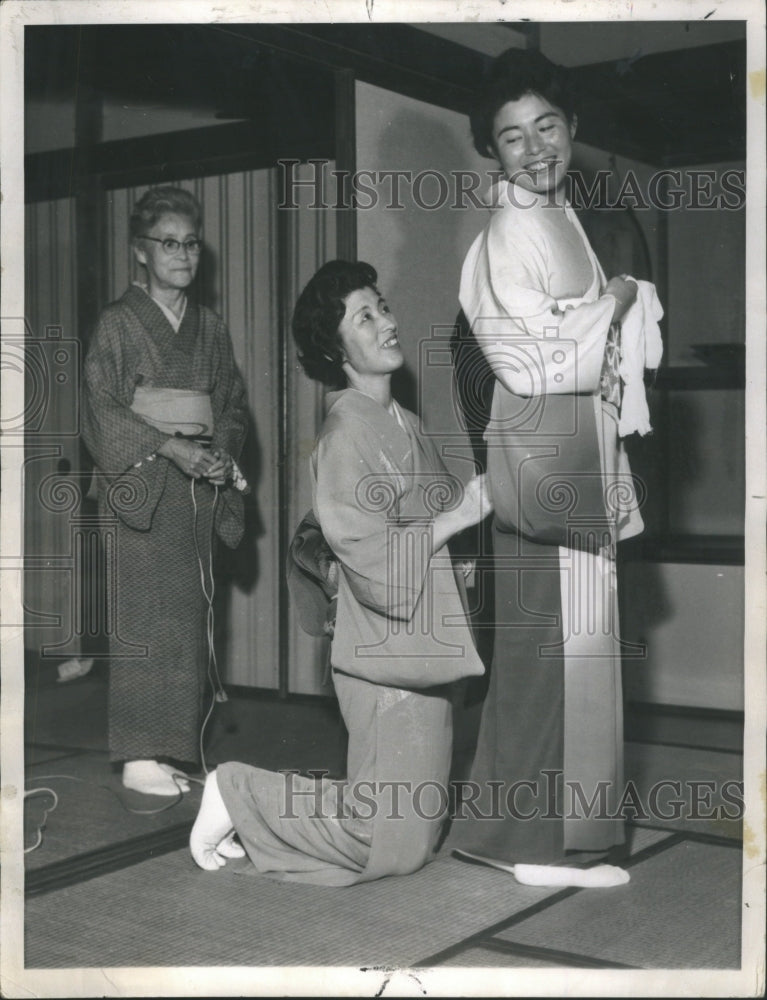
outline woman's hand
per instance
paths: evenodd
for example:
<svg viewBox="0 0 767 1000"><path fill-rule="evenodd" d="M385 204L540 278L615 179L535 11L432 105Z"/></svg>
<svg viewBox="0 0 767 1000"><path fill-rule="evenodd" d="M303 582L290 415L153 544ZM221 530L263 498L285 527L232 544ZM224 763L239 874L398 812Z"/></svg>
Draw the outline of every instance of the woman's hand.
<svg viewBox="0 0 767 1000"><path fill-rule="evenodd" d="M610 279L605 288L603 294L607 294L611 295L615 298L616 302L612 318L612 322L619 322L634 302L636 298L638 287L636 282L623 276L617 277Z"/></svg>
<svg viewBox="0 0 767 1000"><path fill-rule="evenodd" d="M162 455L172 461L183 473L191 478L196 479L209 476L211 469L218 461L214 453L196 442L182 438L173 437L166 440L162 447L158 449L158 454Z"/></svg>
<svg viewBox="0 0 767 1000"><path fill-rule="evenodd" d="M493 507L488 488L488 483L486 473L472 477L464 488L464 494L461 502L455 511L464 522L463 527L469 527L480 522L492 511Z"/></svg>
<svg viewBox="0 0 767 1000"><path fill-rule="evenodd" d="M223 486L232 475L233 471L233 460L229 454L221 449L210 451L210 453L215 459L214 463L210 467L205 474L211 483L218 486Z"/></svg>
<svg viewBox="0 0 767 1000"><path fill-rule="evenodd" d="M433 550L437 551L454 535L478 523L492 511L493 507L488 488L486 474L481 474L472 478L465 486L463 496L457 507L439 514L434 518L432 540Z"/></svg>

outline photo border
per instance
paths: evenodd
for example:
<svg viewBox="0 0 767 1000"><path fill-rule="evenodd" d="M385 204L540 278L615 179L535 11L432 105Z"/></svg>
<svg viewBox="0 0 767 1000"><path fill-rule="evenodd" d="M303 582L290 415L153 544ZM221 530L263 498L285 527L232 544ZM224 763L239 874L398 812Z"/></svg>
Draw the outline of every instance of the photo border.
<svg viewBox="0 0 767 1000"><path fill-rule="evenodd" d="M23 955L23 689L23 627L5 624L0 632L3 676L0 728L2 743L2 977L0 987L4 996L355 996L428 994L442 996L618 996L758 996L764 990L765 854L765 661L767 606L765 595L765 537L767 481L765 474L766 383L765 378L765 141L765 11L762 3L731 0L714 5L710 0L667 0L661 9L648 0L606 5L598 0L573 2L478 0L463 8L467 24L480 20L584 21L743 20L747 21L747 176L746 445L745 578L746 582L744 783L746 806L742 910L743 964L741 970L502 970L368 970L302 966L288 969L266 967L25 969L18 959ZM24 317L24 255L23 32L26 24L179 23L326 21L330 7L316 0L274 3L237 0L221 5L195 0L171 0L163 4L141 0L6 0L0 7L0 168L2 180L0 297L4 338L14 334L12 317ZM23 622L21 595L22 483L23 447L5 440L2 454L3 480L0 549L2 622ZM456 7L443 0L403 3L379 0L333 0L333 21L382 22L456 21ZM23 411L23 371L2 367L2 419Z"/></svg>

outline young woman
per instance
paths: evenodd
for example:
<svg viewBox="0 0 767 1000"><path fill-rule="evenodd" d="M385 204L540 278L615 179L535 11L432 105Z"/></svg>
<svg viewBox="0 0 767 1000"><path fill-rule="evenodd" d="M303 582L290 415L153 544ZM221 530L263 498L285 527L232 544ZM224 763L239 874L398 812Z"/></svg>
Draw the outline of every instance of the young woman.
<svg viewBox="0 0 767 1000"><path fill-rule="evenodd" d="M339 886L417 870L431 857L445 818L452 741L451 686L455 680L484 672L467 625L459 585L446 544L455 533L478 522L490 510L481 476L462 486L447 474L434 443L420 431L417 417L400 407L391 394L391 376L404 362L396 321L377 286L377 273L368 264L333 261L321 268L304 289L296 305L292 326L301 362L309 377L344 389L329 394L327 415L312 457L313 511L338 565L337 611L331 653L334 685L348 733L347 776L345 782L317 781L272 773L240 763L226 763L208 776L200 811L191 836L191 854L202 868L217 869L232 852L231 831L235 831L257 871L283 878Z"/></svg>
<svg viewBox="0 0 767 1000"><path fill-rule="evenodd" d="M83 435L96 464L100 513L115 520L117 536L110 600L114 620L110 647L109 742L111 760L123 763L123 785L143 793L171 796L190 787L175 762L197 762L207 666L206 605L200 574L209 582L213 532L233 548L243 532L242 500L233 486L237 459L245 437L247 414L244 385L235 364L228 329L218 315L186 298L199 265L201 209L194 197L182 188L162 187L149 190L136 205L130 221L133 252L146 273L146 285L134 284L102 313L91 339L84 370Z"/></svg>
<svg viewBox="0 0 767 1000"><path fill-rule="evenodd" d="M621 659L616 606L615 542L643 530L633 486L618 430L620 404L618 326L638 294L636 283L623 277L606 279L565 194L577 120L564 74L538 53L511 49L497 60L479 96L471 121L475 146L482 155L497 157L505 176L494 191L493 215L465 258L460 287L460 303L495 377L491 414L485 437L489 486L494 506L495 652L471 778L477 798L470 809L458 809L448 843L469 855L512 869L519 882L544 885L611 886L628 881L629 875L613 865L581 866L599 860L623 844Z"/></svg>

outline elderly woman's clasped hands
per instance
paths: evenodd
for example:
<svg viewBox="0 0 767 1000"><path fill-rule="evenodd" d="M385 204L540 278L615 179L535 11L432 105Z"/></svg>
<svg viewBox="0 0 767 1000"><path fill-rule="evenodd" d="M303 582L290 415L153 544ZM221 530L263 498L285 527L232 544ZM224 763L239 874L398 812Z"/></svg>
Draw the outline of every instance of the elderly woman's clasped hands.
<svg viewBox="0 0 767 1000"><path fill-rule="evenodd" d="M194 479L207 478L214 486L223 486L233 473L233 461L230 455L221 449L212 449L199 442L181 437L174 437L168 439L158 452L171 460L186 475Z"/></svg>

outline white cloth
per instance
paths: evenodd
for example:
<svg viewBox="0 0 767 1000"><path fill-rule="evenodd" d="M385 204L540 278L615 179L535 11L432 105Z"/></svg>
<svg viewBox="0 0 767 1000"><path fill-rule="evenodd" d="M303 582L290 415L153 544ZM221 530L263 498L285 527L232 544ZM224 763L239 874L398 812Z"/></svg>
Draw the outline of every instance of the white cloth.
<svg viewBox="0 0 767 1000"><path fill-rule="evenodd" d="M663 310L659 302L654 284L634 278L638 288L636 298L624 316L621 324L620 357L619 373L623 383L623 390L618 432L622 438L636 432L643 436L652 431L644 384L644 369L657 369L662 358L663 346L658 321L663 317Z"/></svg>

